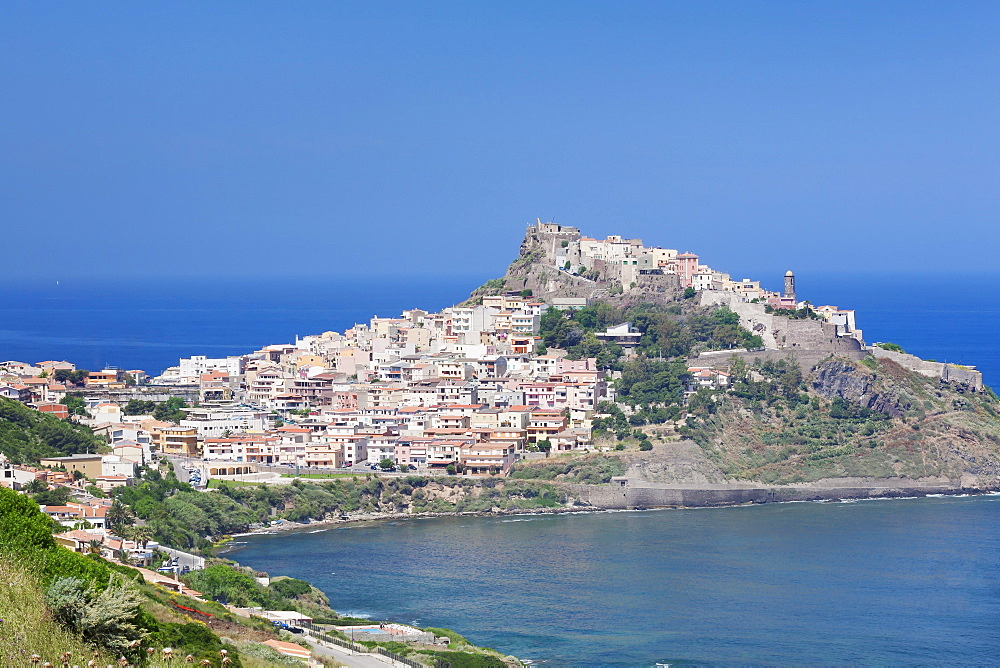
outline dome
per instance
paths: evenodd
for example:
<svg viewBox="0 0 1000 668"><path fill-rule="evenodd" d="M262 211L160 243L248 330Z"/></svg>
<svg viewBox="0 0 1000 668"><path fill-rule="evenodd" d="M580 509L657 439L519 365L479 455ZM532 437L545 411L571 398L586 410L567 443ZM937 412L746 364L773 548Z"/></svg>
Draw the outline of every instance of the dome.
<svg viewBox="0 0 1000 668"><path fill-rule="evenodd" d="M790 270L788 270L785 274L786 277L794 276L793 272Z"/></svg>

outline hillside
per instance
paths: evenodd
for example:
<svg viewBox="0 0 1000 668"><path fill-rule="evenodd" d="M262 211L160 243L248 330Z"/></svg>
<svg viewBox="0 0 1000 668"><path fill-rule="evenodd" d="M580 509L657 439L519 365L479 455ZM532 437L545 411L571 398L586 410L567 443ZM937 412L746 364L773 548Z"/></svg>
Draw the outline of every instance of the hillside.
<svg viewBox="0 0 1000 668"><path fill-rule="evenodd" d="M893 485L931 491L1000 489L1000 404L992 391L976 392L964 385L940 381L908 370L891 360L870 357L861 362L830 357L803 372L793 358L747 365L734 356L730 368L735 382L728 389L699 391L688 403L675 431L674 424L648 420L666 409L645 404L627 415L616 406L605 404L606 416L597 420L598 439L621 450L605 456L621 463L601 465L629 478L630 484L714 489L782 485L805 485L811 488L878 485L878 481L894 480ZM594 457L519 463L514 476L571 483L596 465Z"/></svg>
<svg viewBox="0 0 1000 668"><path fill-rule="evenodd" d="M811 482L825 478L854 477L944 478L957 486L990 488L1000 485L1000 406L992 393L971 392L963 386L936 380L907 370L890 359L869 358L860 363L831 357L802 374L789 363L745 367L735 364L735 386L710 403L699 404L682 432L694 440L727 478L774 483Z"/></svg>
<svg viewBox="0 0 1000 668"><path fill-rule="evenodd" d="M278 665L303 665L296 660L281 656L262 642L274 639L296 643L303 638L278 629L263 619L238 616L218 602L194 599L144 581L138 570L91 555L78 554L59 546L51 534L55 526L30 498L0 486L0 663L4 666L63 665L96 665L165 666L181 663L237 668L261 668ZM204 570L191 572L185 579L207 597L225 597L232 604L264 607L271 610L301 610L320 623L346 625L371 621L343 618L330 609L327 597L303 580L277 577L262 585L251 571L230 563L215 563ZM432 666L443 654L456 665L496 666L519 665L518 660L473 646L463 639L442 652L438 646L401 648L413 658ZM432 629L436 635L458 635L443 629ZM339 635L335 630L327 629L327 635Z"/></svg>
<svg viewBox="0 0 1000 668"><path fill-rule="evenodd" d="M763 299L747 300L732 292L681 290L678 275L632 271L630 284L620 280L625 269L592 257L585 272L579 250L590 242L575 228L539 222L528 227L517 258L503 275L473 293L472 304L489 294L523 290L548 301L566 297L587 297L591 305L577 311L544 313L540 324L541 351L554 348L573 360L592 356L613 381L614 401L600 404L594 422L596 443L616 447L630 479L648 483L681 485L810 484L825 480L906 478L969 488L1000 488L1000 404L975 370L922 360L895 349L870 348L822 319L806 301L798 310L771 308ZM643 335L631 358L615 344L597 340L595 333L625 321ZM689 371L691 366L729 375L731 385L695 383ZM546 477L543 464L520 462L518 477ZM616 244L642 243L610 236Z"/></svg>
<svg viewBox="0 0 1000 668"><path fill-rule="evenodd" d="M0 452L14 463L33 464L43 457L69 455L88 452L94 452L105 443L93 435L90 429L29 408L17 401L0 397Z"/></svg>

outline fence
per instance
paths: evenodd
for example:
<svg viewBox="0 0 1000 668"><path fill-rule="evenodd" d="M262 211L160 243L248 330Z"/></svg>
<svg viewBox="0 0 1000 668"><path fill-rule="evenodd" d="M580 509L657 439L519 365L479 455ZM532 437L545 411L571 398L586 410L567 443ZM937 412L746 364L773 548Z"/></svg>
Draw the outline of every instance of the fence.
<svg viewBox="0 0 1000 668"><path fill-rule="evenodd" d="M332 636L327 635L322 629L308 622L303 622L301 626L308 629L313 632L312 635L317 639L349 649L356 652L365 653L371 653L371 649L363 645Z"/></svg>
<svg viewBox="0 0 1000 668"><path fill-rule="evenodd" d="M376 651L380 654L389 658L394 661L402 663L413 668L426 668L425 665L405 657L391 652L381 647L377 647Z"/></svg>
<svg viewBox="0 0 1000 668"><path fill-rule="evenodd" d="M389 651L381 647L372 648L325 634L322 629L308 622L303 622L301 626L312 631L312 636L319 640L361 653L377 653L386 657L393 661L401 663L412 668L427 668L425 665L414 660Z"/></svg>

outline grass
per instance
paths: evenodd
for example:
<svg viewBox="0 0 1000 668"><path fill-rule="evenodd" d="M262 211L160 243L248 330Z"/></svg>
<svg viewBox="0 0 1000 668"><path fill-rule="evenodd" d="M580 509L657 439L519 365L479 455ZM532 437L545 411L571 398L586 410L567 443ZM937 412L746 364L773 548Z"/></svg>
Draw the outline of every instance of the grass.
<svg viewBox="0 0 1000 668"><path fill-rule="evenodd" d="M232 480L226 480L210 479L207 484L207 488L212 489L216 489L226 485L248 487L255 487L264 484L260 482L252 482Z"/></svg>
<svg viewBox="0 0 1000 668"><path fill-rule="evenodd" d="M281 474L281 477L286 478L322 479L342 478L359 477L359 473L308 473L304 474Z"/></svg>
<svg viewBox="0 0 1000 668"><path fill-rule="evenodd" d="M37 580L24 566L5 557L0 557L0 630L0 664L12 667L30 665L31 654L38 654L43 660L61 666L59 659L62 653L68 651L73 652L73 663L83 665L92 655L93 649L61 627L52 619L44 602L44 596ZM108 665L114 661L114 657L100 656L97 660L98 665Z"/></svg>
<svg viewBox="0 0 1000 668"><path fill-rule="evenodd" d="M447 637L453 643L457 645L472 645L467 639L456 632L449 629L432 627L426 627L424 630L433 634L438 637Z"/></svg>

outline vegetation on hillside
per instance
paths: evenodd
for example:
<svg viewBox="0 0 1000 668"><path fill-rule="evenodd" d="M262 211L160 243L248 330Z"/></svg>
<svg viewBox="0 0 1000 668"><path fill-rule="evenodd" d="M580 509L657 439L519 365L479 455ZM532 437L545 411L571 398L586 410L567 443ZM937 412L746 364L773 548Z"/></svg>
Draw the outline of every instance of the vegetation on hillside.
<svg viewBox="0 0 1000 668"><path fill-rule="evenodd" d="M618 308L603 301L581 309L563 311L550 308L541 316L539 333L545 347L564 349L571 360L595 356L599 367L620 370L626 368L622 349L617 343L600 341L595 334L624 322L630 322L635 330L643 334L635 352L640 357L679 361L701 350L722 350L736 348L757 348L762 346L762 340L741 327L738 315L726 308L703 309L691 306L684 309L680 304L664 305L646 303L626 308Z"/></svg>
<svg viewBox="0 0 1000 668"><path fill-rule="evenodd" d="M609 482L613 476L623 475L626 469L625 465L618 457L599 455L594 455L587 457L566 458L555 460L520 461L511 469L511 477L517 479L527 479L592 484L604 484Z"/></svg>
<svg viewBox="0 0 1000 668"><path fill-rule="evenodd" d="M115 489L114 495L150 527L155 540L180 549L209 550L213 538L248 530L276 519L304 521L352 513L484 512L493 509L528 509L557 507L567 500L557 488L541 483L490 478L478 480L460 478L411 476L387 479L372 475L343 477L306 483L298 480L287 486L244 484L223 481L210 493L197 492L190 485L180 482L171 470L144 469L139 484Z"/></svg>
<svg viewBox="0 0 1000 668"><path fill-rule="evenodd" d="M728 477L772 483L791 483L846 476L909 477L944 476L955 479L966 473L996 478L1000 473L1000 423L996 398L984 393L977 393L905 370L891 360L870 358L863 364L832 359L806 374L793 361L764 362L749 366L737 362L732 365L734 384L729 390L710 393L709 399L687 409L694 415L680 431L695 440ZM819 372L836 364L836 384L825 384Z"/></svg>
<svg viewBox="0 0 1000 668"><path fill-rule="evenodd" d="M25 464L37 464L40 458L69 455L89 452L94 453L105 443L98 438L86 427L31 409L20 403L6 398L0 398L0 451L14 463Z"/></svg>
<svg viewBox="0 0 1000 668"><path fill-rule="evenodd" d="M206 658L199 642L188 642L192 634L177 628L183 624L162 621L147 610L159 594L143 582L137 571L102 559L97 556L76 553L57 545L52 533L55 525L29 497L0 487L0 574L0 608L4 632L0 634L0 657L4 657L4 665L27 665L31 654L54 663L68 650L82 659L96 649L98 662L104 665L123 656L132 664L141 665L148 663L148 648L159 648L165 634L170 636L171 646L183 656L194 651L197 659ZM231 651L231 666L240 666L238 650L213 636L214 659L219 659L218 648ZM204 636L205 632L198 624L197 636Z"/></svg>

